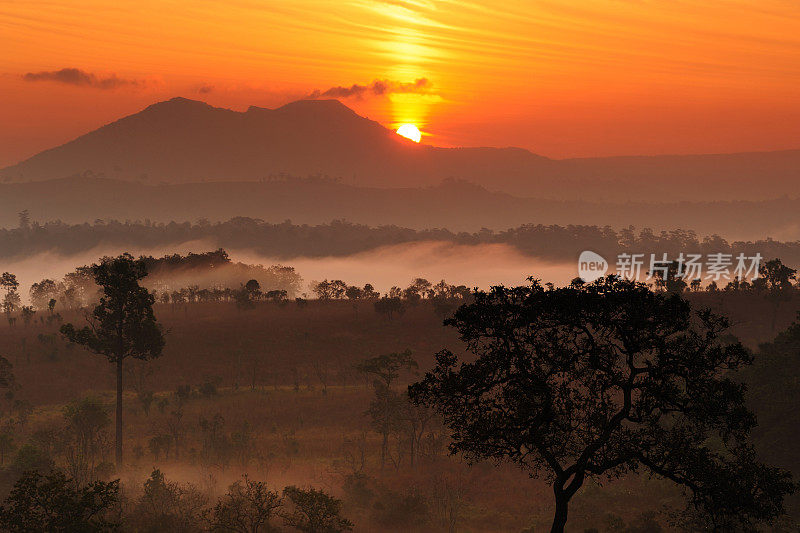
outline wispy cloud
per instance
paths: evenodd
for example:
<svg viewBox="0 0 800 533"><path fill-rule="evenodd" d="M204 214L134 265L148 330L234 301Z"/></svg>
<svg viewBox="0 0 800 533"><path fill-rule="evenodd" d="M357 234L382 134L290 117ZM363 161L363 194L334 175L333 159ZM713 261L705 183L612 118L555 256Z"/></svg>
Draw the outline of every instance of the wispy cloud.
<svg viewBox="0 0 800 533"><path fill-rule="evenodd" d="M103 77L90 72L75 68L65 68L55 71L50 71L30 72L23 75L23 79L30 82L49 81L77 86L94 88L104 90L110 90L126 86L139 86L143 83L138 80L120 78L113 74Z"/></svg>
<svg viewBox="0 0 800 533"><path fill-rule="evenodd" d="M433 87L432 82L426 78L419 78L412 82L401 82L389 80L376 80L367 85L355 84L348 87L342 86L337 86L324 90L316 90L309 95L309 98L322 98L326 97L339 98L361 98L373 96L383 96L391 94L429 94Z"/></svg>

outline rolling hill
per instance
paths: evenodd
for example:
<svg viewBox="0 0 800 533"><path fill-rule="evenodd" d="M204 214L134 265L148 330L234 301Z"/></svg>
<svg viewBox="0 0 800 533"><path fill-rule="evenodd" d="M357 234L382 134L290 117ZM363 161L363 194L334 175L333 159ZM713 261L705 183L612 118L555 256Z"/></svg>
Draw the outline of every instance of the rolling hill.
<svg viewBox="0 0 800 533"><path fill-rule="evenodd" d="M668 202L691 200L763 200L796 194L796 184L800 175L800 150L773 152L677 156L642 156L553 160L519 148L443 148L410 142L374 121L364 118L336 100L300 100L275 109L250 107L245 113L214 107L200 101L176 98L154 105L0 171L0 178L7 183L49 180L79 175L138 181L154 185L205 182L234 182L255 181L281 175L338 177L346 184L373 187L430 187L448 178L466 179L490 190L523 196L562 200L631 201Z"/></svg>
<svg viewBox="0 0 800 533"><path fill-rule="evenodd" d="M701 234L718 234L730 239L757 239L769 236L779 240L800 240L800 228L796 214L800 208L800 200L783 199L759 201L657 203L649 202L606 203L581 200L548 200L519 197L486 189L463 181L447 180L437 186L396 188L363 187L344 184L332 180L287 178L260 182L247 181L163 184L158 185L94 177L75 177L53 180L0 184L0 228L17 226L17 213L28 208L31 218L41 222L58 220L75 225L100 219L153 221L158 222L207 220L214 222L241 216L262 219L273 224L289 220L297 224L322 224L338 219L375 226L392 224L416 229L437 228L473 232L486 228L501 230L524 224L572 224L650 227L656 230L691 229Z"/></svg>

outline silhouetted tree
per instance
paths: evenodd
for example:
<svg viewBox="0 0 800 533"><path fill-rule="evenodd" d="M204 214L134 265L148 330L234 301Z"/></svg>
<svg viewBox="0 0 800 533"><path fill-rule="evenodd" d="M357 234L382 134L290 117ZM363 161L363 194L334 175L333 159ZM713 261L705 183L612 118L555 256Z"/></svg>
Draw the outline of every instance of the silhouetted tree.
<svg viewBox="0 0 800 533"><path fill-rule="evenodd" d="M7 293L13 292L18 290L19 283L15 275L11 273L7 272L3 272L0 276L0 287L6 290Z"/></svg>
<svg viewBox="0 0 800 533"><path fill-rule="evenodd" d="M273 302L284 302L287 297L287 291L278 289L279 290L270 290L265 293L265 298Z"/></svg>
<svg viewBox="0 0 800 533"><path fill-rule="evenodd" d="M44 310L47 306L49 301L58 295L58 287L55 281L50 279L45 279L32 285L29 291L31 302L37 309Z"/></svg>
<svg viewBox="0 0 800 533"><path fill-rule="evenodd" d="M362 292L362 298L368 300L374 300L379 298L379 293L375 289L373 285L369 283L364 285Z"/></svg>
<svg viewBox="0 0 800 533"><path fill-rule="evenodd" d="M19 284L15 275L8 272L3 272L0 276L0 285L6 292L3 299L2 305L3 311L7 316L10 324L12 323L10 315L21 305L21 299L17 291Z"/></svg>
<svg viewBox="0 0 800 533"><path fill-rule="evenodd" d="M405 305L399 297L387 297L385 296L373 302L374 310L378 313L384 315L387 319L391 320L394 315L402 315L405 311Z"/></svg>
<svg viewBox="0 0 800 533"><path fill-rule="evenodd" d="M681 293L686 289L687 283L683 278L683 274L679 270L681 266L677 261L673 261L661 264L650 273L654 278L656 287L662 290L672 293Z"/></svg>
<svg viewBox="0 0 800 533"><path fill-rule="evenodd" d="M398 422L403 404L403 399L392 388L392 384L399 376L401 370L412 370L418 368L418 363L413 359L410 349L403 352L387 354L367 359L358 364L356 368L359 372L375 378L373 384L375 396L371 402L367 412L371 419L374 429L382 436L381 457L381 469L385 466L389 435L395 427Z"/></svg>
<svg viewBox="0 0 800 533"><path fill-rule="evenodd" d="M348 286L345 292L345 297L350 300L360 300L363 296L363 291L360 287L356 286Z"/></svg>
<svg viewBox="0 0 800 533"><path fill-rule="evenodd" d="M423 278L415 278L409 286L404 291L404 296L411 301L427 297L432 288L432 284L427 280Z"/></svg>
<svg viewBox="0 0 800 533"><path fill-rule="evenodd" d="M260 288L256 288L256 286L251 284L249 290L247 286L243 286L235 292L234 297L237 308L242 309L251 309L255 307L255 302L260 295Z"/></svg>
<svg viewBox="0 0 800 533"><path fill-rule="evenodd" d="M359 363L356 367L358 371L376 378L382 382L387 388L391 388L392 383L399 377L402 370L413 370L418 368L418 363L413 359L411 350L406 350L402 352L386 354L367 359Z"/></svg>
<svg viewBox="0 0 800 533"><path fill-rule="evenodd" d="M334 280L328 281L327 279L320 282L313 283L311 290L316 294L318 299L323 300L340 299L344 296L348 286L341 280Z"/></svg>
<svg viewBox="0 0 800 533"><path fill-rule="evenodd" d="M252 299L256 300L260 298L261 294L261 287L258 281L253 278L246 283L244 287L246 291L250 294Z"/></svg>
<svg viewBox="0 0 800 533"><path fill-rule="evenodd" d="M381 469L385 468L385 464L389 451L389 436L395 431L400 429L400 417L403 406L403 399L401 395L387 387L381 382L377 380L374 383L374 398L370 403L366 413L370 418L370 422L373 430L382 436L380 462Z"/></svg>
<svg viewBox="0 0 800 533"><path fill-rule="evenodd" d="M268 533L281 530L270 522L277 516L282 504L282 499L278 492L269 490L264 483L250 480L245 474L243 481L237 481L230 486L227 493L222 497L208 514L209 529L213 532L238 533Z"/></svg>
<svg viewBox="0 0 800 533"><path fill-rule="evenodd" d="M7 317L9 324L13 324L16 319L10 316L15 310L19 308L21 303L21 299L18 293L14 291L7 293L4 297L2 306L3 310Z"/></svg>
<svg viewBox="0 0 800 533"><path fill-rule="evenodd" d="M105 258L98 264L91 266L95 281L102 289L103 294L93 312L88 318L89 325L77 330L71 323L61 326L61 332L69 341L83 346L93 352L104 356L115 365L117 382L115 452L117 467L122 465L122 422L123 360L130 357L142 360L156 358L161 355L165 342L162 327L157 322L153 312L154 297L138 283L148 274L143 261L134 259L130 254L124 254L116 258Z"/></svg>
<svg viewBox="0 0 800 533"><path fill-rule="evenodd" d="M64 409L64 417L67 423L66 434L69 440L65 450L68 473L79 485L87 482L95 478L96 471L103 454L107 439L105 432L106 427L110 424L110 419L104 406L97 400L93 398L85 398L68 404Z"/></svg>
<svg viewBox="0 0 800 533"><path fill-rule="evenodd" d="M776 322L778 311L782 302L788 301L791 297L791 292L793 289L792 283L795 279L796 275L796 270L786 266L777 258L766 262L759 267L759 277L753 282L762 288L767 290L766 298L772 302L773 306L773 312L771 322L771 332L775 331Z"/></svg>
<svg viewBox="0 0 800 533"><path fill-rule="evenodd" d="M188 533L200 530L201 512L208 502L208 498L193 485L189 483L180 483L167 480L160 470L154 469L150 477L143 483L143 493L137 502L136 511L136 519L139 523L140 528L133 528L137 531L167 531L179 533Z"/></svg>
<svg viewBox="0 0 800 533"><path fill-rule="evenodd" d="M475 291L475 302L463 306L445 323L455 327L476 360L459 365L458 358L446 349L437 355L435 369L409 390L414 401L437 408L452 432L451 452L463 452L468 459L512 460L533 475L544 468L553 487L555 499L554 533L565 530L569 502L587 478L618 475L643 469L681 485L691 493L691 506L706 511L722 529L733 520L745 523L771 520L783 513L783 498L795 489L790 473L760 464L747 438L756 421L744 404L744 388L725 373L752 362L750 353L738 343L723 345L719 336L728 326L727 320L708 311L693 312L689 303L676 294L654 293L643 284L610 276L589 284L546 290L534 279L528 287L493 287L490 292Z"/></svg>
<svg viewBox="0 0 800 533"><path fill-rule="evenodd" d="M117 504L119 495L119 480L108 482L99 481L76 487L75 481L56 471L43 475L33 471L24 473L14 486L9 496L0 509L0 527L5 531L25 533L37 531L57 532L61 533L115 531L119 529L119 525L109 517L109 511Z"/></svg>
<svg viewBox="0 0 800 533"><path fill-rule="evenodd" d="M762 264L759 268L759 279L763 280L766 289L772 291L777 291L788 290L792 288L792 282L795 280L796 270L784 265L781 260L776 258Z"/></svg>
<svg viewBox="0 0 800 533"><path fill-rule="evenodd" d="M284 520L285 524L306 533L334 533L353 530L353 524L341 515L342 502L321 490L312 488L308 489L302 489L292 486L284 488L283 494L292 505L292 509L284 514Z"/></svg>

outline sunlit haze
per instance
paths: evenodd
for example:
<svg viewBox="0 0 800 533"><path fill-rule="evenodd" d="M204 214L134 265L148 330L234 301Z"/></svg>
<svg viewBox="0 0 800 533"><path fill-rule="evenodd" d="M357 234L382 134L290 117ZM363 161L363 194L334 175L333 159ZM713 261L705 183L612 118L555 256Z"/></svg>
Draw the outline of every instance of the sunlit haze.
<svg viewBox="0 0 800 533"><path fill-rule="evenodd" d="M800 2L787 0L0 0L0 531L435 533L800 531Z"/></svg>
<svg viewBox="0 0 800 533"><path fill-rule="evenodd" d="M179 95L242 111L250 105L272 107L336 87L362 86L370 89L339 98L360 113L392 129L409 122L426 132L425 143L447 146L519 146L550 157L634 154L722 152L795 148L800 134L800 4L779 0L739 0L734 2L546 1L512 2L499 7L491 2L446 0L248 1L177 0L172 2L115 1L4 2L0 7L0 33L3 37L0 71L0 165L10 164L158 101ZM409 85L422 78L427 83L399 90L370 90L374 81ZM64 69L78 69L89 77L55 74Z"/></svg>

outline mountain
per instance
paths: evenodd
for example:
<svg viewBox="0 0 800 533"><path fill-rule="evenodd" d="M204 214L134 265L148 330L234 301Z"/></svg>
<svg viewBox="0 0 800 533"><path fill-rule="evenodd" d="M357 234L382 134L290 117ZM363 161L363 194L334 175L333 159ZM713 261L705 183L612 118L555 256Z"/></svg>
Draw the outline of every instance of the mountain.
<svg viewBox="0 0 800 533"><path fill-rule="evenodd" d="M754 240L769 236L782 241L800 239L800 227L796 214L800 208L800 200L783 199L766 201L656 203L644 202L617 204L572 200L565 201L515 197L504 193L492 192L467 182L447 180L437 186L417 188L385 188L352 186L325 179L280 179L262 182L214 182L155 185L103 178L76 177L54 180L0 184L0 228L17 226L17 213L28 208L32 220L43 221L59 220L72 224L105 220L194 221L202 217L214 222L239 217L252 217L276 224L289 220L296 224L325 224L337 219L374 226L390 224L417 229L446 228L455 231L477 232L484 228L502 230L524 224L593 225L621 228L631 225L657 230L691 229L702 235L719 234L731 240Z"/></svg>
<svg viewBox="0 0 800 533"><path fill-rule="evenodd" d="M254 181L280 175L340 177L345 183L373 187L415 187L435 185L447 178L465 179L494 191L562 200L588 199L610 201L646 200L650 201L774 199L795 191L795 184L800 176L800 150L773 152L711 155L550 159L519 148L444 148L413 143L355 112L336 100L302 100L274 109L251 107L243 113L214 107L202 102L178 98L155 104L55 148L40 153L16 165L0 170L3 181L38 181L80 175L169 184L211 181Z"/></svg>

